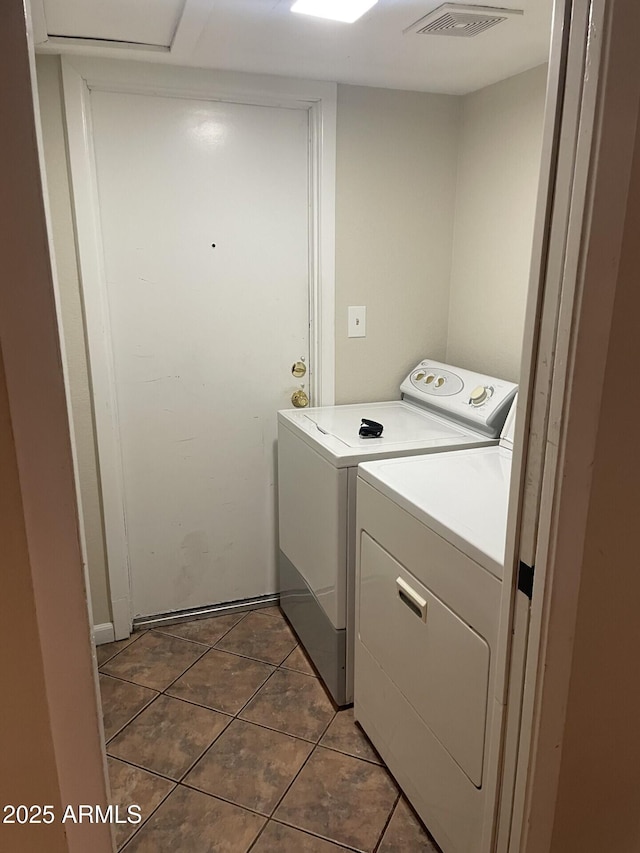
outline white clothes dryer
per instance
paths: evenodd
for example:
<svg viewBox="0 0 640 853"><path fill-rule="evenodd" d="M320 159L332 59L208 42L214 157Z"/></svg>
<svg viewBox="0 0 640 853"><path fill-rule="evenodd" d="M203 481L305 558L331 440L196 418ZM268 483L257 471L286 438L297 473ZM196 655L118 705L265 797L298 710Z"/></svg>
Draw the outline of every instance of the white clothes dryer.
<svg viewBox="0 0 640 853"><path fill-rule="evenodd" d="M355 715L444 853L471 853L480 849L484 823L494 812L485 795L491 738L504 714L503 700L495 695L495 656L500 616L515 414L514 402L498 446L473 448L437 455L378 461L364 464L358 470L356 630L355 651ZM518 603L527 624L528 598Z"/></svg>
<svg viewBox="0 0 640 853"><path fill-rule="evenodd" d="M400 386L402 400L388 402L288 410L278 412L278 461L279 561L281 606L338 706L353 702L353 648L355 580L355 520L357 465L362 462L496 444L510 405L518 387L512 383L426 359L412 370ZM362 437L361 428L365 419L383 426L380 437Z"/></svg>

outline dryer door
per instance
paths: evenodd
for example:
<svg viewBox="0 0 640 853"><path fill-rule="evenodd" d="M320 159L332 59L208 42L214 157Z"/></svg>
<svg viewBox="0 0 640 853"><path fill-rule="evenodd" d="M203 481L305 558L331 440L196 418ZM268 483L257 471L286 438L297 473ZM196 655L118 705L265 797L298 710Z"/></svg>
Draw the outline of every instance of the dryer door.
<svg viewBox="0 0 640 853"><path fill-rule="evenodd" d="M481 787L487 713L490 652L487 642L386 551L363 531L361 545L359 639L476 787Z"/></svg>

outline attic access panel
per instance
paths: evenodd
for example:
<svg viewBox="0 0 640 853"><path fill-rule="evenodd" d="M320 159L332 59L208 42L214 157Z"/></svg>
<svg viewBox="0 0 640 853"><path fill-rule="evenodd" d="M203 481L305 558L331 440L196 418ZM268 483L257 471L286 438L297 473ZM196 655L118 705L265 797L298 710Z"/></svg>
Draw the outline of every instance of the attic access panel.
<svg viewBox="0 0 640 853"><path fill-rule="evenodd" d="M43 0L48 36L53 37L80 38L169 48L171 44L185 4L184 0L102 0Z"/></svg>

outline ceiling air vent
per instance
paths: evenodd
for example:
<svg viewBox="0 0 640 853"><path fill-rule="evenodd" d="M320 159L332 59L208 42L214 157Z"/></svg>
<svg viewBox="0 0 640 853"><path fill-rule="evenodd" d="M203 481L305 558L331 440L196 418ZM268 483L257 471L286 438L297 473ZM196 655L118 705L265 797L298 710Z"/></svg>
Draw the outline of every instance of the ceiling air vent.
<svg viewBox="0 0 640 853"><path fill-rule="evenodd" d="M523 15L522 10L509 9L452 3L446 3L405 29L403 34L414 33L428 35L459 37L474 37L494 26L507 20L512 16Z"/></svg>

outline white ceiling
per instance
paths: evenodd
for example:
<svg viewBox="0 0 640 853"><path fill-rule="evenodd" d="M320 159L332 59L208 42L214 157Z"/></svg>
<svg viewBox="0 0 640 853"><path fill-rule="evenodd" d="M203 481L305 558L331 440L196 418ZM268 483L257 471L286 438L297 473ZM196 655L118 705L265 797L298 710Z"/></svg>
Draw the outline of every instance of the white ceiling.
<svg viewBox="0 0 640 853"><path fill-rule="evenodd" d="M524 10L523 16L516 16L471 39L402 33L407 27L442 4L442 0L380 0L360 21L349 25L290 13L293 0L31 0L37 41L41 50L113 56L221 69L290 76L372 86L461 94L481 88L547 61L553 0L500 0L495 5Z"/></svg>

